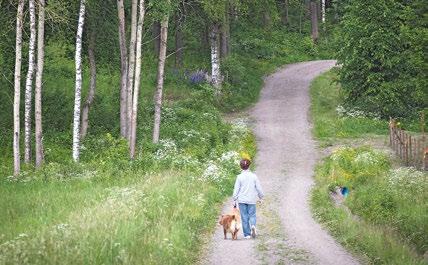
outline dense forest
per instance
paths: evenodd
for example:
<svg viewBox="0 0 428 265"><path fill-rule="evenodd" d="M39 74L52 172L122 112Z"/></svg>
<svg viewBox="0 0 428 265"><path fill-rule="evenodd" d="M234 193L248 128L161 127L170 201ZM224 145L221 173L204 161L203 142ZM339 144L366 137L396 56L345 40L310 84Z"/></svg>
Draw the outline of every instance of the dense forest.
<svg viewBox="0 0 428 265"><path fill-rule="evenodd" d="M340 106L345 113L355 113L385 124L390 117L402 119L418 125L420 115L428 108L427 73L428 22L426 1L420 0L345 0L119 0L115 1L93 0L0 0L0 193L13 198L14 206L8 207L9 200L0 203L0 207L8 208L8 213L0 216L0 244L26 231L31 239L16 238L12 247L0 246L0 264L13 264L31 258L35 264L44 264L47 255L55 265L55 259L64 256L64 263L128 263L188 264L198 258L191 250L198 247L200 233L212 224L203 217L215 215L215 209L209 207L217 204L230 193L237 170L236 162L243 155L255 156L256 150L255 138L243 119L228 120L257 101L264 77L286 64L317 59L337 59L337 76L334 81L340 84ZM79 209L97 205L67 224L65 220ZM160 204L164 206L162 229L156 226ZM39 240L46 240L45 255L37 255ZM131 223L123 225L131 210L137 217ZM64 248L52 242L59 239L72 247ZM180 206L178 213L167 206L173 202ZM138 234L139 240L131 240L133 233ZM145 231L140 230L143 218ZM146 207L138 206L142 199ZM52 201L46 209L43 204ZM149 251L140 252L141 246Z"/></svg>

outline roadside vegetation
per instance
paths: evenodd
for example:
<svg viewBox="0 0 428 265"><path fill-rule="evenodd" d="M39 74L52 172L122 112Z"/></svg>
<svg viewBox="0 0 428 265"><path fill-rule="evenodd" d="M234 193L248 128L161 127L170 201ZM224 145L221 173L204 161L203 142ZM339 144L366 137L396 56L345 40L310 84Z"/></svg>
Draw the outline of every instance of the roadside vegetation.
<svg viewBox="0 0 428 265"><path fill-rule="evenodd" d="M119 119L119 92L120 74L117 61L109 61L110 55L119 53L101 42L97 44L97 84L94 101L91 107L88 134L82 142L79 164L73 161L71 154L74 90L74 44L62 38L52 38L46 46L43 98L44 147L45 163L39 170L30 164L23 164L19 176L13 176L12 119L13 92L7 79L0 78L1 85L9 88L0 92L2 117L0 121L0 195L0 264L193 264L198 260L203 239L215 226L220 204L231 192L242 152L254 157L256 152L255 139L247 127L245 119L236 119L227 124L221 118L225 113L243 110L256 102L265 76L284 64L323 57L320 46L313 43L308 33L309 21L302 24L302 33L292 30L284 30L276 15L273 24L263 29L261 23L244 20L234 25L231 41L232 53L221 61L223 79L221 99L215 96L215 88L205 79L210 68L209 49L201 44L192 21L182 28L187 39L182 66L177 68L172 59L168 60L165 68L164 99L159 143L152 144L154 106L152 101L157 69L157 55L152 51L150 34L145 37L139 110L137 154L134 160L129 159L128 141L120 136ZM88 94L90 69L84 60L82 95ZM2 70L14 64L0 57Z"/></svg>
<svg viewBox="0 0 428 265"><path fill-rule="evenodd" d="M312 106L311 112L314 125L313 134L320 142L320 146L333 146L333 152L319 164L315 172L316 186L313 191L311 201L315 217L336 237L338 241L358 255L363 256L372 264L424 264L423 255L427 252L428 208L426 202L428 198L428 173L418 171L413 168L392 166L391 157L386 153L369 146L343 146L343 140L356 139L370 139L379 137L385 141L388 127L388 123L378 118L368 116L363 112L354 113L345 112L339 107L342 101L340 85L336 82L337 70L333 70L315 79L311 86ZM339 187L348 187L349 195L344 198L336 192ZM337 201L337 197L343 198L343 202Z"/></svg>

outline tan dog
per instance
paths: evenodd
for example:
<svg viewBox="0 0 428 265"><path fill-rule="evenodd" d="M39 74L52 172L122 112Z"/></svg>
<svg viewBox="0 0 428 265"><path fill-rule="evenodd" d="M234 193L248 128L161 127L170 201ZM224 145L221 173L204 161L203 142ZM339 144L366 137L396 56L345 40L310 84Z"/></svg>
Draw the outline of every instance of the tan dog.
<svg viewBox="0 0 428 265"><path fill-rule="evenodd" d="M228 232L232 234L232 240L236 240L237 239L237 235L239 231L241 228L241 220L240 213L238 208L235 207L232 209L232 213L226 215L222 215L219 221L219 224L223 226L224 234L224 239L227 239L227 234Z"/></svg>

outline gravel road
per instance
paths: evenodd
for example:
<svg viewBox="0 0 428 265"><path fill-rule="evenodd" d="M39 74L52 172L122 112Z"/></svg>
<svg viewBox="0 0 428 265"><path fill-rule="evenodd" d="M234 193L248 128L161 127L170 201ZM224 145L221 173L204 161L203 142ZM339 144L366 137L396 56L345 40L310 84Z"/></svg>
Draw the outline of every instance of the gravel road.
<svg viewBox="0 0 428 265"><path fill-rule="evenodd" d="M238 241L224 240L221 227L217 228L208 245L205 255L202 259L202 264L320 264L324 265L333 264L358 264L358 261L339 245L313 218L310 210L309 201L310 191L314 182L312 178L314 167L319 157L316 147L311 135L311 126L308 115L310 103L309 86L312 79L335 65L335 61L330 60L299 63L286 66L265 79L265 84L258 102L250 111L253 127L257 140L258 151L256 161L256 172L267 195L264 204L258 208L258 226L260 236L253 240L244 240L241 233ZM225 204L224 208L225 212L231 207L230 198Z"/></svg>

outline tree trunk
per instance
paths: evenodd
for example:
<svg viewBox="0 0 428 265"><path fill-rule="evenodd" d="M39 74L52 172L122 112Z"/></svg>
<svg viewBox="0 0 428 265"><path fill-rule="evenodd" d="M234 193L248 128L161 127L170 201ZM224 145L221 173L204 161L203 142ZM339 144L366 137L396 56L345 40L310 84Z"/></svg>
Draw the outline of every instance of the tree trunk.
<svg viewBox="0 0 428 265"><path fill-rule="evenodd" d="M130 143L130 158L133 159L135 158L136 134L138 104L141 73L141 62L142 36L144 19L145 13L144 0L140 0L139 7L139 15L137 28L136 51L136 59L135 76L135 80L133 93L131 122Z"/></svg>
<svg viewBox="0 0 428 265"><path fill-rule="evenodd" d="M224 18L224 20L221 26L221 58L226 58L229 53L230 29L229 14L226 12Z"/></svg>
<svg viewBox="0 0 428 265"><path fill-rule="evenodd" d="M162 98L163 87L164 77L164 69L166 57L167 40L168 26L168 16L165 16L161 23L161 38L159 56L158 65L157 80L157 84L155 96L155 109L154 122L153 139L153 143L158 143L159 139L160 129L161 116Z"/></svg>
<svg viewBox="0 0 428 265"><path fill-rule="evenodd" d="M216 96L220 95L221 84L220 67L218 37L219 26L218 23L213 23L210 34L211 54L211 65L212 71L211 82L216 89Z"/></svg>
<svg viewBox="0 0 428 265"><path fill-rule="evenodd" d="M78 27L76 37L75 65L76 69L75 97L74 110L73 140L73 159L75 162L79 162L80 152L80 129L79 131L80 123L80 119L81 97L82 77L81 60L82 40L82 36L84 24L85 12L85 0L81 0L80 5L79 17L78 22Z"/></svg>
<svg viewBox="0 0 428 265"><path fill-rule="evenodd" d="M154 53L155 55L159 55L160 47L160 42L161 26L160 22L156 21L155 21L152 26L152 33L154 41L153 43L154 45Z"/></svg>
<svg viewBox="0 0 428 265"><path fill-rule="evenodd" d="M132 110L132 102L133 86L135 70L135 53L136 43L135 45L136 40L137 14L138 4L138 0L132 0L131 21L131 31L129 51L128 75L127 84L127 122L128 120L127 129L127 138L129 141L130 135L130 129Z"/></svg>
<svg viewBox="0 0 428 265"><path fill-rule="evenodd" d="M120 53L121 65L120 98L120 133L122 137L127 138L128 121L128 117L127 113L128 109L127 102L128 104L127 95L127 89L128 67L128 57L126 45L125 15L124 6L123 0L117 0L118 17L119 25L119 39Z"/></svg>
<svg viewBox="0 0 428 265"><path fill-rule="evenodd" d="M35 59L34 61L35 53L36 27L35 9L35 5L34 0L29 0L30 27L29 53L29 57L28 70L26 79L25 100L25 112L24 117L25 137L25 146L24 159L25 163L29 163L31 159L31 118L32 96L32 89L34 73Z"/></svg>
<svg viewBox="0 0 428 265"><path fill-rule="evenodd" d="M96 64L94 51L95 49L95 40L96 36L95 31L95 27L92 27L91 30L89 43L88 48L88 53L90 72L90 86L86 101L83 107L82 112L82 122L80 134L82 139L84 139L87 133L89 116L89 111L91 106L94 99L96 86Z"/></svg>
<svg viewBox="0 0 428 265"><path fill-rule="evenodd" d="M299 11L299 34L303 33L302 32L302 23L304 7L304 3L302 2L300 2Z"/></svg>
<svg viewBox="0 0 428 265"><path fill-rule="evenodd" d="M284 0L284 8L282 18L283 25L288 26L289 24L289 0Z"/></svg>
<svg viewBox="0 0 428 265"><path fill-rule="evenodd" d="M45 0L38 0L38 20L37 59L37 67L35 85L35 149L36 161L35 163L37 168L41 166L44 160L43 142L42 125L42 80L44 64L44 34L45 12Z"/></svg>
<svg viewBox="0 0 428 265"><path fill-rule="evenodd" d="M318 39L318 19L317 8L317 4L316 2L312 2L310 3L311 15L312 38L315 43Z"/></svg>
<svg viewBox="0 0 428 265"><path fill-rule="evenodd" d="M19 0L18 4L16 26L16 39L15 62L14 85L14 132L13 141L14 163L14 175L17 176L20 172L20 148L19 144L20 134L20 91L21 73L22 51L22 36L23 18L24 0Z"/></svg>
<svg viewBox="0 0 428 265"><path fill-rule="evenodd" d="M325 0L321 0L321 11L322 23L325 23L325 14L326 2Z"/></svg>
<svg viewBox="0 0 428 265"><path fill-rule="evenodd" d="M182 67L183 61L183 36L182 32L181 27L180 13L177 13L175 19L176 17L176 22L175 41L175 67L178 68Z"/></svg>

